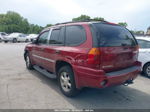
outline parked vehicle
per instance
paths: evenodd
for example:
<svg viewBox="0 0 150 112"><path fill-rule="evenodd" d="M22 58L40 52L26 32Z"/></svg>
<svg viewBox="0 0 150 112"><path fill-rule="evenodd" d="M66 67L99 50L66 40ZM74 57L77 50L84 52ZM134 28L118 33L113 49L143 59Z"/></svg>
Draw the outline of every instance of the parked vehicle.
<svg viewBox="0 0 150 112"><path fill-rule="evenodd" d="M8 35L8 34L4 32L0 32L0 42L2 42L4 37Z"/></svg>
<svg viewBox="0 0 150 112"><path fill-rule="evenodd" d="M37 38L39 36L36 34L29 34L27 37L30 42L31 40L31 42Z"/></svg>
<svg viewBox="0 0 150 112"><path fill-rule="evenodd" d="M69 97L74 96L78 93L81 88L86 87L103 88L115 85L127 84L131 84L136 77L139 73L141 69L141 64L138 60L138 44L136 40L132 34L125 28L116 24L111 23L107 22L76 22L74 23L65 23L53 26L45 29L41 32L36 41L35 40L32 44L28 44L25 48L24 58L28 69L32 69L33 68L37 70L47 76L51 78L57 78L59 83L60 89L64 95Z"/></svg>
<svg viewBox="0 0 150 112"><path fill-rule="evenodd" d="M17 42L28 42L29 40L30 39L26 38L26 35L21 33L12 33L9 35L4 37L4 39L3 39L5 43L10 42L16 43Z"/></svg>
<svg viewBox="0 0 150 112"><path fill-rule="evenodd" d="M139 57L138 58L142 63L142 70L144 74L145 75L149 77L150 77L150 40L146 38L139 38L137 39L140 46L139 53Z"/></svg>

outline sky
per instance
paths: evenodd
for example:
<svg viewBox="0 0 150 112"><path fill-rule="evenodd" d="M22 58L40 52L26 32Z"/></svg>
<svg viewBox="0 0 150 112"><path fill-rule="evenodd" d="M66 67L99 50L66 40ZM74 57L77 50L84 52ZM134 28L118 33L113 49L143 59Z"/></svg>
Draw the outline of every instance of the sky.
<svg viewBox="0 0 150 112"><path fill-rule="evenodd" d="M121 22L127 22L128 24L128 28L131 30L142 30L146 31L147 29L150 25L150 0L0 0L0 13L5 13L8 11L13 11L17 12L23 16L23 17L28 19L29 22L33 24L37 24L42 26L46 26L46 24L52 24L70 21L72 20L72 18L80 16L82 14L88 15L91 17L102 17L106 19L107 21L116 23Z"/></svg>

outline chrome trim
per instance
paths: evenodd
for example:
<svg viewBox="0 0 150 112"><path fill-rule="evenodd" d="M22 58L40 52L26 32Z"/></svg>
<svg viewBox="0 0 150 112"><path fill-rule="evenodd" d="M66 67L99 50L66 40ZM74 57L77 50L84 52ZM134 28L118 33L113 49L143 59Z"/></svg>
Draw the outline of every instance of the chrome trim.
<svg viewBox="0 0 150 112"><path fill-rule="evenodd" d="M52 28L50 28L48 37L47 42L49 45L49 41L51 36Z"/></svg>
<svg viewBox="0 0 150 112"><path fill-rule="evenodd" d="M31 56L35 56L34 57L42 59L47 61L55 63L54 62L56 61L51 59L45 58L34 54Z"/></svg>

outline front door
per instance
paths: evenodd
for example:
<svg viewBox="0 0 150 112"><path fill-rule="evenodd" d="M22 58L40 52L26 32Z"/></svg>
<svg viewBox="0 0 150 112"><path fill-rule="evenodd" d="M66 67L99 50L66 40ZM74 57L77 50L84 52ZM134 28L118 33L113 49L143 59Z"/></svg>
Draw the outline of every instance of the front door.
<svg viewBox="0 0 150 112"><path fill-rule="evenodd" d="M48 44L49 32L49 30L42 32L39 36L37 40L37 42L34 46L32 52L32 54L33 60L35 64L43 67L44 63L44 61L47 59L43 58L46 56L44 56L45 48Z"/></svg>

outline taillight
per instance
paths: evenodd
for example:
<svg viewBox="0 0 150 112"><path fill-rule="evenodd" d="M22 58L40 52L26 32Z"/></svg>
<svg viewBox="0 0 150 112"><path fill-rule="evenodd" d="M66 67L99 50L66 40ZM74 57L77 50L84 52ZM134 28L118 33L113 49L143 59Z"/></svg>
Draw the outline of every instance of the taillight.
<svg viewBox="0 0 150 112"><path fill-rule="evenodd" d="M88 58L87 63L90 64L100 64L100 52L99 48L93 48L89 51L88 56Z"/></svg>
<svg viewBox="0 0 150 112"><path fill-rule="evenodd" d="M135 49L135 51L133 51L133 55L135 56L135 60L138 60L139 48L138 44Z"/></svg>

